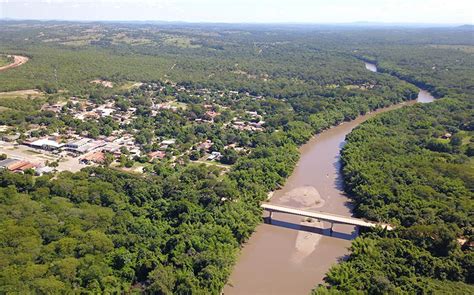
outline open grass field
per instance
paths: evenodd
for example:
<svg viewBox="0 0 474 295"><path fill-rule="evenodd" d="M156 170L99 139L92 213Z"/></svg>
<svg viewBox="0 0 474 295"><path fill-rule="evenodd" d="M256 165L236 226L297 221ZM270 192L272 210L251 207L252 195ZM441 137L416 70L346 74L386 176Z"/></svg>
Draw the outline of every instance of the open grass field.
<svg viewBox="0 0 474 295"><path fill-rule="evenodd" d="M11 99L20 98L24 99L31 98L36 98L43 97L44 93L34 89L29 89L27 90L10 91L4 92L0 92L0 99Z"/></svg>
<svg viewBox="0 0 474 295"><path fill-rule="evenodd" d="M119 86L120 89L125 90L131 90L131 89L140 87L143 83L139 82L128 81Z"/></svg>
<svg viewBox="0 0 474 295"><path fill-rule="evenodd" d="M449 49L461 51L467 53L473 54L474 52L474 46L472 45L448 45L445 44L441 45L431 45L432 47L442 49Z"/></svg>
<svg viewBox="0 0 474 295"><path fill-rule="evenodd" d="M11 110L34 111L39 110L44 102L45 94L37 90L29 89L30 90L25 90L5 92L0 92L0 111L4 110L3 111L11 109Z"/></svg>
<svg viewBox="0 0 474 295"><path fill-rule="evenodd" d="M200 45L192 44L192 39L182 36L172 36L170 37L169 37L164 40L164 44L171 46L174 46L182 48L197 48L201 47Z"/></svg>

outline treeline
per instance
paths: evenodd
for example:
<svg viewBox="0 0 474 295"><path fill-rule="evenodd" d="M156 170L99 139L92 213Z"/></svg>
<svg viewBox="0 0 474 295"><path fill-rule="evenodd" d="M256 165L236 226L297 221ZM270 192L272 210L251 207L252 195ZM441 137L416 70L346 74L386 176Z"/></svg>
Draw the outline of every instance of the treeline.
<svg viewBox="0 0 474 295"><path fill-rule="evenodd" d="M92 168L76 174L64 173L53 179L48 176L37 178L5 172L0 172L0 209L2 230L0 234L0 293L16 292L25 293L38 292L47 294L56 293L82 292L115 293L136 291L160 294L174 294L219 293L228 276L235 257L237 247L251 232L260 219L258 210L252 204L238 200L242 190L237 188L233 181L218 179L219 172L209 168L192 166L178 171L168 167L158 176L144 178L101 168Z"/></svg>
<svg viewBox="0 0 474 295"><path fill-rule="evenodd" d="M171 80L175 82L190 82L198 84L202 87L247 91L253 94L283 98L303 95L312 96L325 90L326 86L358 86L364 84L393 87L399 83L394 78L368 73L360 62L345 53L346 48L357 44L353 30L334 31L341 38L334 38L317 28L308 31L288 29L267 32L258 28L249 27L242 31L238 27L228 32L213 28L163 28L151 26L102 25L98 26L79 24L74 25L43 23L35 26L17 27L19 26L3 24L0 36L0 52L29 55L30 61L21 67L5 72L0 77L0 91L35 88L54 90L66 90L75 95L85 94L93 88L89 81L101 78L115 82L132 81ZM110 42L105 45L85 42L79 46L65 46L63 41L76 38L87 40L95 35L113 39L116 34L125 34L131 38L152 40L151 44L127 45ZM216 44L223 48L218 50L207 46L186 48L168 45L162 34L178 39L190 39L199 42ZM98 31L91 35L90 30Z"/></svg>
<svg viewBox="0 0 474 295"><path fill-rule="evenodd" d="M248 98L234 101L226 96L216 102L237 111L250 110L265 115L266 131L250 134L225 130L205 125L189 127L180 115L199 111L198 105L205 101L192 101L189 112L164 112L152 118L140 96L135 103L142 106L133 125L138 131L138 139L146 144L150 134L175 137L184 143L193 136L200 139L211 138L220 146L230 138L251 149L248 155L240 157L227 175L221 175L218 170L199 166L162 163L152 167L145 178L101 168L91 168L76 174L63 173L53 178L46 176L37 178L1 172L0 177L0 248L0 293L17 292L69 293L74 292L116 293L137 291L161 294L219 293L227 279L239 245L247 238L261 219L259 203L266 198L268 192L282 186L298 160L297 146L305 142L315 133L378 108L415 98L417 89L388 75L371 73L365 70L362 63L353 57L357 36L354 32L339 32L336 38L326 32L303 31L267 32L260 30L237 31L218 33L213 29L196 32L185 28L168 32L193 39L198 48L180 48L161 44L157 38L137 32L137 37L152 38L156 44L133 46L115 44L105 35L96 43L72 48L47 39L81 33L81 28L65 26L69 30L44 30L43 26L23 29L8 28L0 33L0 51L27 54L30 58L29 63L0 75L0 90L12 90L20 88L39 88L56 96L77 94L94 102L114 97L127 108L124 91L104 89L91 85L90 80L101 78L116 82L130 81L171 80L197 89L205 87L215 90L235 90L266 97L260 100ZM389 258L397 257L391 277L401 276L394 289L406 283L408 290L416 290L411 283L418 266L404 266L418 261L437 268L436 274L426 278L448 277L458 287L470 277L458 265L469 265L470 258L455 246L447 257L432 252L432 246L422 247L415 243L411 248L404 245L390 248L392 256L378 256L377 276L359 277L359 266L328 277L358 278L347 285L360 290L368 286L382 286L380 290L390 290L393 286L382 276ZM39 112L39 102L28 104L11 100L2 104L13 109L0 113L0 124L19 126L22 132L31 124L46 126L49 133L69 127L104 135L119 127L109 120L80 123L65 112L56 118L52 112ZM459 147L433 137L432 147L461 160L468 156L469 147L463 139ZM432 242L435 248L462 230L465 237L470 237L461 225L467 217L460 213L452 227L442 228L440 241ZM395 214L360 205L358 211L376 219L397 218ZM354 244L354 248L366 249L366 243L378 248L380 236L375 235L376 242ZM438 286L441 281L429 279L420 283ZM463 184L456 180L454 187L464 194ZM413 255L397 261L404 249ZM409 238L400 238L403 243L414 243ZM434 212L429 211L430 220L436 220ZM455 161L450 167L465 167ZM44 38L39 37L42 30L48 32ZM428 243L430 238L426 238L419 243ZM366 282L373 277L381 280Z"/></svg>
<svg viewBox="0 0 474 295"><path fill-rule="evenodd" d="M239 245L248 238L255 227L261 220L260 202L266 198L268 192L281 186L292 170L298 158L298 151L289 134L280 132L271 134L261 134L252 141L256 147L249 157L241 157L228 175L220 176L220 169L193 165L173 167L166 163L154 165L152 175L137 176L105 168L87 168L76 174L64 172L56 176L34 177L28 174L14 174L4 171L0 171L0 225L3 229L0 233L0 293L18 292L23 293L39 292L46 293L94 292L101 293L142 292L161 294L219 294L230 273Z"/></svg>
<svg viewBox="0 0 474 295"><path fill-rule="evenodd" d="M329 271L325 280L329 285L329 291L353 292L357 290L375 294L400 293L448 293L463 294L472 293L474 289L474 254L472 247L474 236L472 231L474 204L473 200L474 172L472 164L474 153L474 128L472 103L454 99L444 99L435 103L404 108L381 115L359 126L348 137L342 153L342 169L346 190L353 200L356 215L373 220L386 221L397 226L394 232L377 231L364 234L353 242L349 259ZM327 292L327 287L320 287L313 293L322 294Z"/></svg>
<svg viewBox="0 0 474 295"><path fill-rule="evenodd" d="M442 97L448 95L458 95L467 94L472 95L474 92L474 79L472 75L472 62L474 58L474 45L454 45L436 46L431 44L427 44L422 46L393 45L389 47L385 46L379 46L376 48L364 48L355 55L365 59L371 60L376 63L379 71L393 75L414 84L423 89L428 90L436 97Z"/></svg>

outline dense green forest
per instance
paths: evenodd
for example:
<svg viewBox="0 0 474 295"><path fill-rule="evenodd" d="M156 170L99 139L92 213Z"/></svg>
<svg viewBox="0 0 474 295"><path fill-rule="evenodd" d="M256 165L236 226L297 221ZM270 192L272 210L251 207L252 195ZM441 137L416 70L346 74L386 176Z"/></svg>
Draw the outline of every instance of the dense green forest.
<svg viewBox="0 0 474 295"><path fill-rule="evenodd" d="M134 25L106 23L76 24L56 22L31 23L27 26L21 23L1 22L0 52L22 54L31 57L29 64L0 75L0 90L22 89L44 87L70 90L75 94L91 87L89 80L100 78L116 81L130 80L135 81L165 80L169 79L175 82L190 82L209 87L244 89L254 93L283 97L305 94L311 95L322 87L333 86L359 85L383 79L398 83L388 75L383 78L367 72L353 56L388 62L392 61L405 68L408 62L412 65L411 71L427 64L426 73L432 68L431 62L437 63L440 58L450 62L448 76L442 78L457 79L454 73L464 69L463 76L469 67L468 59L469 53L456 49L473 48L471 31L460 28L423 30L409 29L398 30L307 26L297 27L253 26L216 26L208 25L172 26ZM444 74L446 67L438 67L435 72ZM397 62L402 59L405 64Z"/></svg>
<svg viewBox="0 0 474 295"><path fill-rule="evenodd" d="M450 94L474 93L474 79L472 76L472 59L473 51L465 50L460 49L473 47L458 45L446 45L445 47L433 46L429 46L421 47L404 45L395 49L381 48L374 50L369 49L364 52L372 57L370 58L362 54L361 58L381 62L377 64L380 71L392 74L412 83L424 89L428 90L438 97L440 97ZM409 55L403 54L410 51Z"/></svg>
<svg viewBox="0 0 474 295"><path fill-rule="evenodd" d="M175 173L169 179L165 176L146 179L103 169L94 169L75 174L64 174L53 180L46 178L33 179L27 175L15 175L2 173L1 207L2 221L0 289L2 293L16 292L29 293L35 290L45 294L71 292L118 292L131 289L142 290L143 286L129 284L134 281L147 282L146 291L166 294L173 292L186 294L207 291L218 292L221 282L226 276L234 258L239 235L248 235L248 226L257 222L250 208L244 208L245 204L234 204L220 205L220 197L238 194L229 183L216 181L215 171L195 168ZM247 220L245 224L241 222L244 215ZM232 216L238 216L236 221Z"/></svg>
<svg viewBox="0 0 474 295"><path fill-rule="evenodd" d="M361 125L349 135L342 154L343 172L346 189L354 201L356 215L373 220L385 220L397 226L395 232L373 232L364 234L353 242L349 260L331 269L325 280L336 290L344 292L364 289L376 294L397 292L420 293L439 292L470 293L474 290L472 286L474 279L474 256L470 244L474 239L472 230L474 205L472 191L474 187L473 145L472 141L473 129L473 117L472 104L447 98L435 103L404 108L381 115ZM445 281L454 282L444 286ZM320 288L316 293L325 293Z"/></svg>
<svg viewBox="0 0 474 295"><path fill-rule="evenodd" d="M17 292L28 293L36 290L45 294L90 291L94 292L145 291L160 294L194 294L209 293L218 294L226 281L237 253L238 245L248 238L254 228L261 220L258 204L266 198L267 192L282 185L291 172L298 158L297 146L282 132L260 138L262 143L250 156L239 159L232 172L222 177L218 169L204 166L183 166L157 165L152 176L143 177L104 168L90 168L75 174L64 172L53 179L49 176L36 177L6 172L0 172L0 213L2 217L0 237L0 293Z"/></svg>
<svg viewBox="0 0 474 295"><path fill-rule="evenodd" d="M393 46L361 47L354 53L358 58L376 63L379 71L391 74L429 91L442 99L431 104L408 107L381 115L362 124L349 135L342 153L343 176L346 190L354 203L356 215L370 219L386 221L398 226L394 232L375 231L364 233L352 243L350 256L346 262L332 268L325 278L327 284L314 289L316 294L353 292L362 291L374 294L401 293L467 294L473 292L474 275L473 234L473 189L474 182L473 147L473 95L474 79L472 73L473 51L471 38L451 42L439 34L436 39L426 40L428 34L416 41L407 36L403 40L392 40ZM430 45L419 46L425 42Z"/></svg>
<svg viewBox="0 0 474 295"><path fill-rule="evenodd" d="M225 159L234 164L226 175L216 168L164 161L153 164L144 175L135 175L108 168L88 168L76 174L66 172L53 176L35 176L0 172L0 293L18 292L25 293L115 292L132 291L162 294L219 294L228 277L239 248L261 220L259 205L269 192L282 186L298 161L298 147L316 133L376 109L416 98L417 88L395 76L432 90L439 97L453 95L453 99L430 105L404 109L372 120L352 133L343 155L345 180L356 204L356 213L369 219L389 221L399 225L394 233L370 232L355 241L351 258L329 272L327 282L341 292L370 289L374 293L397 291L415 292L450 289L472 291L472 249L462 248L457 239L472 241L472 105L468 98L472 91L472 40L469 32L461 28L388 30L308 26L294 27L210 25L175 25L37 22L0 22L0 53L28 55L28 63L0 74L0 91L35 89L42 91L40 97L3 97L0 101L0 125L10 125L21 134L33 125L42 127L44 134L73 130L91 137L108 136L117 129L127 128L146 152L153 149L150 139L156 136L176 138L184 151L197 141L211 139L222 152L224 144L237 143L251 152ZM137 111L132 124L125 128L113 120L81 121L73 118L68 105L57 115L40 109L43 104L66 100L72 95L94 103L112 100L124 109L135 107ZM180 94L173 97L188 107L174 112L165 110L151 117L150 98L166 101L170 81L195 91L205 87L215 92L231 90L252 95L235 99L226 95L212 97L214 103L226 108L213 124L197 124L208 98ZM265 117L264 132L240 132L223 128L226 119L252 110ZM166 88L163 97L146 89L128 89L120 86L132 82L152 82ZM365 69L362 60L375 61L384 73L371 73ZM108 80L119 86L110 89L89 83L95 79Z"/></svg>

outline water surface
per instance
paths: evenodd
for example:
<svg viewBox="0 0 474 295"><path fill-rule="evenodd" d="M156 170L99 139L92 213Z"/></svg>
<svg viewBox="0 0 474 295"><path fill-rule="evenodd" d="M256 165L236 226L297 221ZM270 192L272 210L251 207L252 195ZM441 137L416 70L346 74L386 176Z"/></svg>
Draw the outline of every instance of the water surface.
<svg viewBox="0 0 474 295"><path fill-rule="evenodd" d="M315 285L322 282L325 274L329 268L347 255L351 242L357 235L357 228L347 225L334 225L334 234L330 237L327 223L306 223L302 218L274 212L272 224L261 224L244 246L228 283L224 289L224 294L240 294L244 295L257 294L308 294ZM343 191L339 157L340 151L344 144L346 135L354 128L369 118L377 114L411 104L416 102L406 102L362 116L353 121L334 127L315 136L306 144L300 148L301 157L295 169L281 190L275 192L269 203L290 206L295 208L333 213L352 217L350 201ZM434 99L428 92L421 90L418 98L419 102L430 102ZM303 188L311 192L306 195L294 195L292 192ZM366 68L374 72L378 71L375 65L366 63Z"/></svg>
<svg viewBox="0 0 474 295"><path fill-rule="evenodd" d="M417 102L422 103L429 103L434 101L435 99L431 93L425 90L420 89L417 99ZM378 70L376 64L365 62L365 65L366 69L372 72L378 72Z"/></svg>

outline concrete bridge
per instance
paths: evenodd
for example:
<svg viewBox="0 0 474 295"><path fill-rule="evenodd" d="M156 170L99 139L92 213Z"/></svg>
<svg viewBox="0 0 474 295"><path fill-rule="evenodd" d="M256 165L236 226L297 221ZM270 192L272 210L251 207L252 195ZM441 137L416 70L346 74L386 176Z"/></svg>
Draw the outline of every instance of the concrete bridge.
<svg viewBox="0 0 474 295"><path fill-rule="evenodd" d="M321 212L308 211L277 205L265 204L260 205L264 210L269 211L269 220L271 223L273 212L283 213L300 216L316 219L317 220L329 222L331 224L330 233L332 234L333 230L333 226L335 223L342 224L365 227L375 227L379 226L388 230L393 230L392 226L388 224L372 222L369 222L362 219L355 218Z"/></svg>

